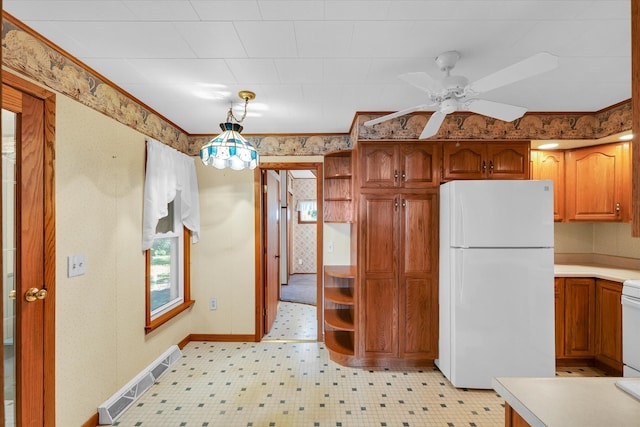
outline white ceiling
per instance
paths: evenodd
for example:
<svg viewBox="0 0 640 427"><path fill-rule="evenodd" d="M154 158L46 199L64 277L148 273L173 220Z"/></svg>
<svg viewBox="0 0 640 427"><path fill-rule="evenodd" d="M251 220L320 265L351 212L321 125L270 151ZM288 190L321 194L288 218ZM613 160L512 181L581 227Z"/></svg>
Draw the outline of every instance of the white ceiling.
<svg viewBox="0 0 640 427"><path fill-rule="evenodd" d="M418 71L441 76L433 60L442 51L457 50L463 55L453 72L475 80L543 50L559 56L558 69L484 94L485 99L524 106L531 112L593 112L631 98L630 17L631 0L510 0L496 1L474 0L415 1L393 0L294 0L213 1L203 0L3 0L5 10L191 134L214 134L232 102L239 104L238 90L248 89L257 93L244 124L246 134L299 133L347 133L356 111L392 112L426 102L424 93L397 78L399 74Z"/></svg>

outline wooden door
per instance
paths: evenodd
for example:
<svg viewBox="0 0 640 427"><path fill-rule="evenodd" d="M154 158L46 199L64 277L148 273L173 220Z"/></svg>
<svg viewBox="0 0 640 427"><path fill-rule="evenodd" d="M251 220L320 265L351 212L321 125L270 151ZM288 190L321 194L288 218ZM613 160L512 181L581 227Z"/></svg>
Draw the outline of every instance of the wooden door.
<svg viewBox="0 0 640 427"><path fill-rule="evenodd" d="M55 243L53 189L53 131L55 99L52 94L21 80L3 73L3 83L10 82L12 86L3 84L2 91L3 116L6 110L15 114L15 149L13 156L16 171L8 176L3 173L3 232L12 234L12 241L15 245L14 256L4 257L2 268L4 286L3 305L5 309L9 306L7 280L10 272L14 273L13 282L15 293L15 327L11 336L7 337L8 329L4 329L5 344L0 351L12 350L15 379L14 396L8 396L8 366L5 358L3 391L5 403L1 408L13 408L14 414L4 413L5 425L32 426L55 425L54 343L55 339L54 309L55 271ZM3 137L3 167L8 165L4 158L9 154ZM26 294L37 295L33 300L26 300ZM14 399L14 405L6 404ZM3 234L3 245L7 242ZM36 292L43 289L47 292Z"/></svg>
<svg viewBox="0 0 640 427"><path fill-rule="evenodd" d="M398 357L398 273L397 264L398 232L397 221L400 201L396 194L361 194L360 209L359 240L361 244L360 259L361 283L359 297L359 318L358 325L360 344L360 353L366 358L385 358Z"/></svg>
<svg viewBox="0 0 640 427"><path fill-rule="evenodd" d="M529 179L529 174L530 159L529 148L529 142L515 143L491 142L493 143L486 143L486 172L485 177L491 179Z"/></svg>
<svg viewBox="0 0 640 427"><path fill-rule="evenodd" d="M568 220L601 221L624 221L630 219L630 185L623 186L630 171L630 166L628 162L628 145L622 144L609 144L593 147L589 147L567 151L566 156L566 215Z"/></svg>
<svg viewBox="0 0 640 427"><path fill-rule="evenodd" d="M437 357L438 337L438 221L439 210L437 189L428 194L402 194L400 210L401 221L400 232L400 267L399 284L400 297L399 320L400 358L433 359Z"/></svg>
<svg viewBox="0 0 640 427"><path fill-rule="evenodd" d="M590 278L565 278L565 355L572 357L593 357L595 349L595 324L594 320L595 312L595 280Z"/></svg>
<svg viewBox="0 0 640 427"><path fill-rule="evenodd" d="M565 180L564 151L543 151L537 150L531 152L531 179L538 180L552 180L554 184L554 221L560 221L564 218L565 206Z"/></svg>
<svg viewBox="0 0 640 427"><path fill-rule="evenodd" d="M613 374L621 377L623 368L622 357L622 308L621 303L622 287L622 283L600 279L596 279L596 286L596 359L610 368Z"/></svg>
<svg viewBox="0 0 640 427"><path fill-rule="evenodd" d="M442 179L446 181L461 179L484 179L486 175L487 165L485 158L485 145L479 142L461 141L459 142L447 142L443 144L443 174Z"/></svg>
<svg viewBox="0 0 640 427"><path fill-rule="evenodd" d="M266 270L265 277L265 334L269 333L277 314L277 309L279 297L280 279L280 264L279 260L280 252L280 235L279 231L280 223L280 198L279 181L276 172L272 170L263 171L266 190L266 194L264 195L265 203L266 223L264 228L265 232L265 266Z"/></svg>
<svg viewBox="0 0 640 427"><path fill-rule="evenodd" d="M377 144L362 144L359 148L359 164L360 186L366 188L393 188L400 184L400 173L397 162L397 156L398 144Z"/></svg>
<svg viewBox="0 0 640 427"><path fill-rule="evenodd" d="M420 188L438 187L440 183L440 145L436 143L408 143L400 145L400 156L399 156L401 176L401 186L404 188L409 188L413 189Z"/></svg>

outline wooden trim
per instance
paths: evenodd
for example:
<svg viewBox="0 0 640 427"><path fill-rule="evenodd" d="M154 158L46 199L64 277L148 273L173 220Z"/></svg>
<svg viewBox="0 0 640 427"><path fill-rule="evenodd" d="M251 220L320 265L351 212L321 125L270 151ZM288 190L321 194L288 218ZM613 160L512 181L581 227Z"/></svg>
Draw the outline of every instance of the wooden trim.
<svg viewBox="0 0 640 427"><path fill-rule="evenodd" d="M263 173L260 167L254 170L254 232L255 236L254 240L255 244L254 262L255 274L255 289L254 293L255 297L255 318L254 341L259 342L264 334L265 327L264 322L264 296L262 283L264 282L263 267L264 260L262 247L264 238L262 231L262 177Z"/></svg>
<svg viewBox="0 0 640 427"><path fill-rule="evenodd" d="M44 419L45 425L55 425L55 329L56 271L55 264L56 260L55 197L55 132L56 94L3 70L1 74L3 84L40 99L44 101L44 227L44 249L45 253L44 266L44 282L47 288L48 294L44 302Z"/></svg>
<svg viewBox="0 0 640 427"><path fill-rule="evenodd" d="M315 170L316 184L316 194L318 215L316 223L316 286L317 290L316 303L317 333L317 341L323 341L323 315L322 292L323 244L323 162L269 162L260 164L260 170ZM262 314L264 310L263 269L264 264L262 247L264 243L262 230L263 218L262 206L258 204L262 199L261 188L262 184L261 173L255 172L254 177L254 187L256 194L255 223L261 228L256 230L256 340L260 341L264 334L264 320Z"/></svg>
<svg viewBox="0 0 640 427"><path fill-rule="evenodd" d="M81 425L81 427L97 427L99 424L99 414L96 412L94 415Z"/></svg>
<svg viewBox="0 0 640 427"><path fill-rule="evenodd" d="M259 342L259 340L255 340L255 335L247 334L189 334L189 342L199 341L216 342Z"/></svg>
<svg viewBox="0 0 640 427"><path fill-rule="evenodd" d="M175 307L171 310L165 313L157 318L153 320L145 326L145 334L148 334L169 321L184 311L188 309L194 305L196 301L194 300L189 300L185 299L185 302Z"/></svg>
<svg viewBox="0 0 640 427"><path fill-rule="evenodd" d="M635 136L631 143L632 149L632 237L640 237L640 114L637 113L640 111L640 2L636 1L631 1L631 44L632 76L631 80L632 90L632 111L636 112L632 116L632 132Z"/></svg>
<svg viewBox="0 0 640 427"><path fill-rule="evenodd" d="M191 334L189 334L179 342L177 344L180 349L183 349L191 340Z"/></svg>

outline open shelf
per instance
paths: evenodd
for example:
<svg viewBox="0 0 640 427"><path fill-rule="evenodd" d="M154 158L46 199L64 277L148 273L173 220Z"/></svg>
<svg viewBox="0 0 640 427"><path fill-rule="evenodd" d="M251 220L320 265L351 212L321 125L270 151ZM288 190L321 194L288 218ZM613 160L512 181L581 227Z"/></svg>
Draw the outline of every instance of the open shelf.
<svg viewBox="0 0 640 427"><path fill-rule="evenodd" d="M354 331L353 313L351 309L326 309L324 314L325 318L325 324L333 328L344 331Z"/></svg>
<svg viewBox="0 0 640 427"><path fill-rule="evenodd" d="M353 334L348 332L342 331L337 331L329 330L325 332L325 344L327 348L331 351L336 353L340 355L353 356L354 354L354 345Z"/></svg>

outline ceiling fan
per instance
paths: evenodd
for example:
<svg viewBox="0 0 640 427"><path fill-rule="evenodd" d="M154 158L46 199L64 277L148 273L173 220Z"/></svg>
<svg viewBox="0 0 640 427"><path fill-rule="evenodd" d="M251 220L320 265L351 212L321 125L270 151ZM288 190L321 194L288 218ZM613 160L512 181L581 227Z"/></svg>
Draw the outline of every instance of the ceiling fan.
<svg viewBox="0 0 640 427"><path fill-rule="evenodd" d="M469 111L508 122L512 121L524 115L527 108L476 98L481 94L495 89L552 70L558 66L558 58L552 54L541 52L493 73L471 83L463 76L451 75L451 71L461 57L458 51L448 51L436 56L435 61L439 68L445 75L440 79L436 79L424 72L415 72L403 74L397 77L424 91L428 94L428 102L367 121L363 125L370 126L417 111L428 111L428 107L437 106L436 110L430 117L419 138L422 139L430 137L437 133L447 114L459 111Z"/></svg>

